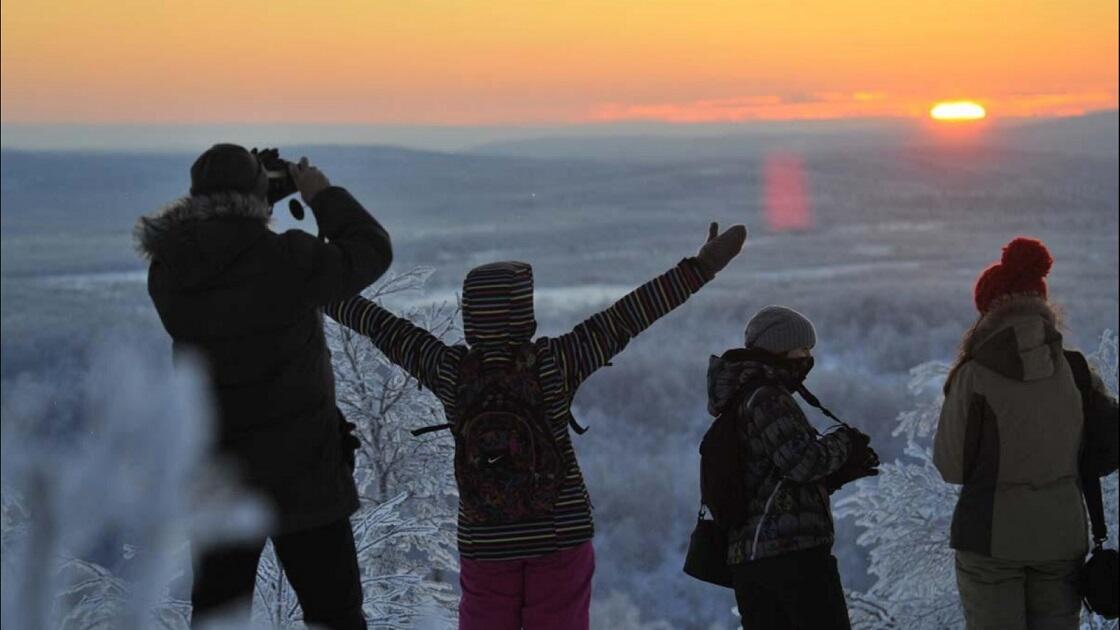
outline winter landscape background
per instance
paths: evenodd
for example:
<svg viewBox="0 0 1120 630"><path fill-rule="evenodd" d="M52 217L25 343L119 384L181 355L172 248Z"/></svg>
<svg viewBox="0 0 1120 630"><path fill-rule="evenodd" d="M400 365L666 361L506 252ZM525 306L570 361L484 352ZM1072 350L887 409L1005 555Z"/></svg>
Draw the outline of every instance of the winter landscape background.
<svg viewBox="0 0 1120 630"><path fill-rule="evenodd" d="M836 413L871 434L886 466L881 478L837 493L837 552L857 627L952 628L961 625L945 542L954 490L936 480L923 456L938 403L937 393L962 331L974 320L971 283L1012 236L1041 237L1056 256L1050 292L1066 313L1067 345L1095 353L1115 389L1118 274L1117 113L1106 114L991 130L985 137L945 139L884 126L804 133L791 129L696 136L639 134L510 139L444 152L376 146L282 146L286 156L307 155L369 208L394 236L394 277L372 288L390 305L458 340L454 305L459 282L471 266L498 259L522 259L535 265L539 334L558 334L700 247L709 221L746 224L752 232L743 254L708 287L641 337L581 389L574 411L591 432L574 440L595 506L597 568L593 617L600 628L731 628L736 624L731 593L692 581L679 571L697 507L697 444L706 427L705 372L708 357L740 343L745 320L767 303L787 304L807 314L818 327L817 366L807 384ZM202 145L188 151L3 151L0 178L3 423L3 622L10 627L149 627L152 613L167 627L181 627L187 616L185 531L228 537L260 527L262 514L234 497L210 497L204 509L188 517L181 485L197 484L206 410L195 375L171 372L169 344L146 295L144 268L131 244L134 219L186 193L188 167ZM368 612L373 628L449 627L454 616L453 489L446 436L413 440L404 429L432 423L435 402L387 365L368 345L331 327L344 410L362 427L364 445L359 473L365 505L354 521L364 550ZM281 627L298 618L298 609L274 564L265 557L254 618ZM315 227L294 221L278 206L276 229ZM1113 543L1116 529L1115 474L1109 482Z"/></svg>

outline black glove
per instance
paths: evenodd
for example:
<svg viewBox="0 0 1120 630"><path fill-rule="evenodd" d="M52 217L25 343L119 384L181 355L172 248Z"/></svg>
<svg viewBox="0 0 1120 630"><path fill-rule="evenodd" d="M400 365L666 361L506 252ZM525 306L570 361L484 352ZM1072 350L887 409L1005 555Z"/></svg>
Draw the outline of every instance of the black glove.
<svg viewBox="0 0 1120 630"><path fill-rule="evenodd" d="M709 275L713 276L725 267L741 250L747 236L747 231L744 225L735 225L720 234L718 230L718 223L710 223L708 239L699 251L696 257L700 264Z"/></svg>
<svg viewBox="0 0 1120 630"><path fill-rule="evenodd" d="M823 482L830 495L848 483L864 477L876 476L880 473L877 467L866 467L850 466L845 465L838 470L824 478Z"/></svg>
<svg viewBox="0 0 1120 630"><path fill-rule="evenodd" d="M870 446L870 437L857 429L849 426L842 429L848 433L850 445L847 459L838 470L825 477L824 483L830 494L834 492L844 485L854 480L879 474L878 467L880 463L878 455Z"/></svg>
<svg viewBox="0 0 1120 630"><path fill-rule="evenodd" d="M849 451L847 464L872 468L879 466L880 462L878 455L870 446L870 437L866 434L852 427L847 427L846 429L851 437L851 447Z"/></svg>

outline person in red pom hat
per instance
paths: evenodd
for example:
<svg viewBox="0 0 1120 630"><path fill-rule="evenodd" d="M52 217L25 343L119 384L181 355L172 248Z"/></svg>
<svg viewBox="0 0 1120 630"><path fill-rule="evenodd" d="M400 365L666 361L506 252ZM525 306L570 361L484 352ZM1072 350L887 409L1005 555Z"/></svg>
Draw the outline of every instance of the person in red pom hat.
<svg viewBox="0 0 1120 630"><path fill-rule="evenodd" d="M1083 444L1087 451L1106 451L1099 461L1116 461L1117 440L1115 436L1117 403L1079 353L1064 350L1058 315L1048 299L1047 277L1055 260L1041 241L1019 236L1005 246L1000 260L981 272L973 292L979 319L963 336L959 357L949 374L935 439L933 461L946 482L962 485L951 526L950 545L955 551L956 578L968 629L1078 628L1081 604L1076 580L1087 551L1087 522L1079 481L1079 457ZM1101 426L1112 426L1112 439L1094 433Z"/></svg>

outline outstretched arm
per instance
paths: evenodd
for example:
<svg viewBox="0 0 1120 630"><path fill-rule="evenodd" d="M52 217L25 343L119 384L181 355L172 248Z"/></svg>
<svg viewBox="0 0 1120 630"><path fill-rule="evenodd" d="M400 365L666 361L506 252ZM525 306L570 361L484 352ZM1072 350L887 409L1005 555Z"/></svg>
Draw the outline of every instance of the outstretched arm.
<svg viewBox="0 0 1120 630"><path fill-rule="evenodd" d="M413 324L409 320L396 316L373 302L357 296L349 299L331 304L324 309L324 313L342 325L368 337L392 362L400 366L427 388L435 392L440 372L450 348L430 332Z"/></svg>
<svg viewBox="0 0 1120 630"><path fill-rule="evenodd" d="M649 327L655 321L678 307L710 280L739 252L746 237L744 226L734 226L721 235L717 234L718 227L714 222L710 228L709 239L697 257L684 259L674 267L628 294L605 310L597 313L578 325L570 332L548 341L557 359L568 392L572 393L592 373L609 362L611 358L623 350L630 340Z"/></svg>

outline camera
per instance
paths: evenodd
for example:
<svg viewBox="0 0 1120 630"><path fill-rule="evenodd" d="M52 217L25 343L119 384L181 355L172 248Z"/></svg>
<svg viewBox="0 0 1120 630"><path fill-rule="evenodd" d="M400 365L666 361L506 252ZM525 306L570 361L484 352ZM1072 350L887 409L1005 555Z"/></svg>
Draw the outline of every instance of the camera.
<svg viewBox="0 0 1120 630"><path fill-rule="evenodd" d="M261 150L254 148L251 152L259 161L268 178L268 184L267 199L270 204L274 204L278 201L297 192L297 187L290 171L291 162L281 158L277 148L268 148ZM291 199L289 203L289 209L293 217L297 220L302 220L305 215L304 209L297 199Z"/></svg>

